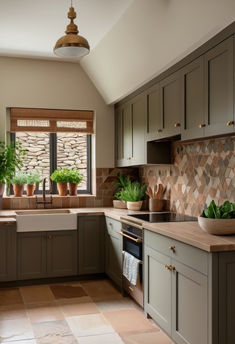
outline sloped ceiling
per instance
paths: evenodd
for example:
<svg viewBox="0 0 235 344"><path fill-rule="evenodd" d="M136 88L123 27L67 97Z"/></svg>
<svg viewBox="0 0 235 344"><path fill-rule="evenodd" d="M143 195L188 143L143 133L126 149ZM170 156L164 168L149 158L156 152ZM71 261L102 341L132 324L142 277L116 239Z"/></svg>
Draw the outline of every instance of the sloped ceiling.
<svg viewBox="0 0 235 344"><path fill-rule="evenodd" d="M134 0L134 1L119 20L96 47L92 51L89 55L82 59L81 64L100 92L108 104L116 102L159 74L173 64L202 44L229 24L235 20L235 0Z"/></svg>

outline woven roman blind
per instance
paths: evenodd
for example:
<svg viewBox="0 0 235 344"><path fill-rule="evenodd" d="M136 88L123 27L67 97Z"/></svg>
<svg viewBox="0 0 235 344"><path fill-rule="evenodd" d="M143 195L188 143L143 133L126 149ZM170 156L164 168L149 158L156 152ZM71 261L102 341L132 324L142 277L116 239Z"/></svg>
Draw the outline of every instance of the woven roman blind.
<svg viewBox="0 0 235 344"><path fill-rule="evenodd" d="M94 115L93 111L71 110L61 110L30 108L10 108L10 124L11 122L10 131L13 132L23 131L26 132L53 132L51 133L60 132L77 132L90 134L94 133L93 128Z"/></svg>

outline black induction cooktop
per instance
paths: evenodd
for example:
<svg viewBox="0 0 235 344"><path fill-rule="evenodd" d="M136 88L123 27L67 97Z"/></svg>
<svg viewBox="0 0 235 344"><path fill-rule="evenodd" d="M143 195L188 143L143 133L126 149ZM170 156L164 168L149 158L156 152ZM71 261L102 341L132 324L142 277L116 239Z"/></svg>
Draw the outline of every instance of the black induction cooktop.
<svg viewBox="0 0 235 344"><path fill-rule="evenodd" d="M164 213L157 213L143 214L127 215L134 218L149 222L153 223L162 222L180 222L193 221L197 221L197 218L195 217L190 216L181 214L178 214L170 212L166 212Z"/></svg>

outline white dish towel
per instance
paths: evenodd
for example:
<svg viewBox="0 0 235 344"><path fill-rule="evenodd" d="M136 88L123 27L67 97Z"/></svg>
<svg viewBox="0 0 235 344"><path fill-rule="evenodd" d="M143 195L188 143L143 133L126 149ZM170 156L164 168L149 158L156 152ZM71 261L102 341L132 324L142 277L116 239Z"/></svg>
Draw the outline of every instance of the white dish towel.
<svg viewBox="0 0 235 344"><path fill-rule="evenodd" d="M138 277L140 260L139 260L127 252L123 251L123 274L128 280L131 284L135 286L137 282Z"/></svg>

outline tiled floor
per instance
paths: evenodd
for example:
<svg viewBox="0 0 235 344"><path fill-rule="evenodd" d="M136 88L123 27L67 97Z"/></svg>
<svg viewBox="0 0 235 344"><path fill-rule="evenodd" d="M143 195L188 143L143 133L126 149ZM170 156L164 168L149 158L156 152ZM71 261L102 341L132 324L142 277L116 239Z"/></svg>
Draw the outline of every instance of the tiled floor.
<svg viewBox="0 0 235 344"><path fill-rule="evenodd" d="M49 285L28 286L26 287L6 289L0 289L0 343L7 344L65 344L119 344L123 343L130 344L172 344L172 341L150 320L146 319L142 311L130 298L122 296L108 280L74 282Z"/></svg>

